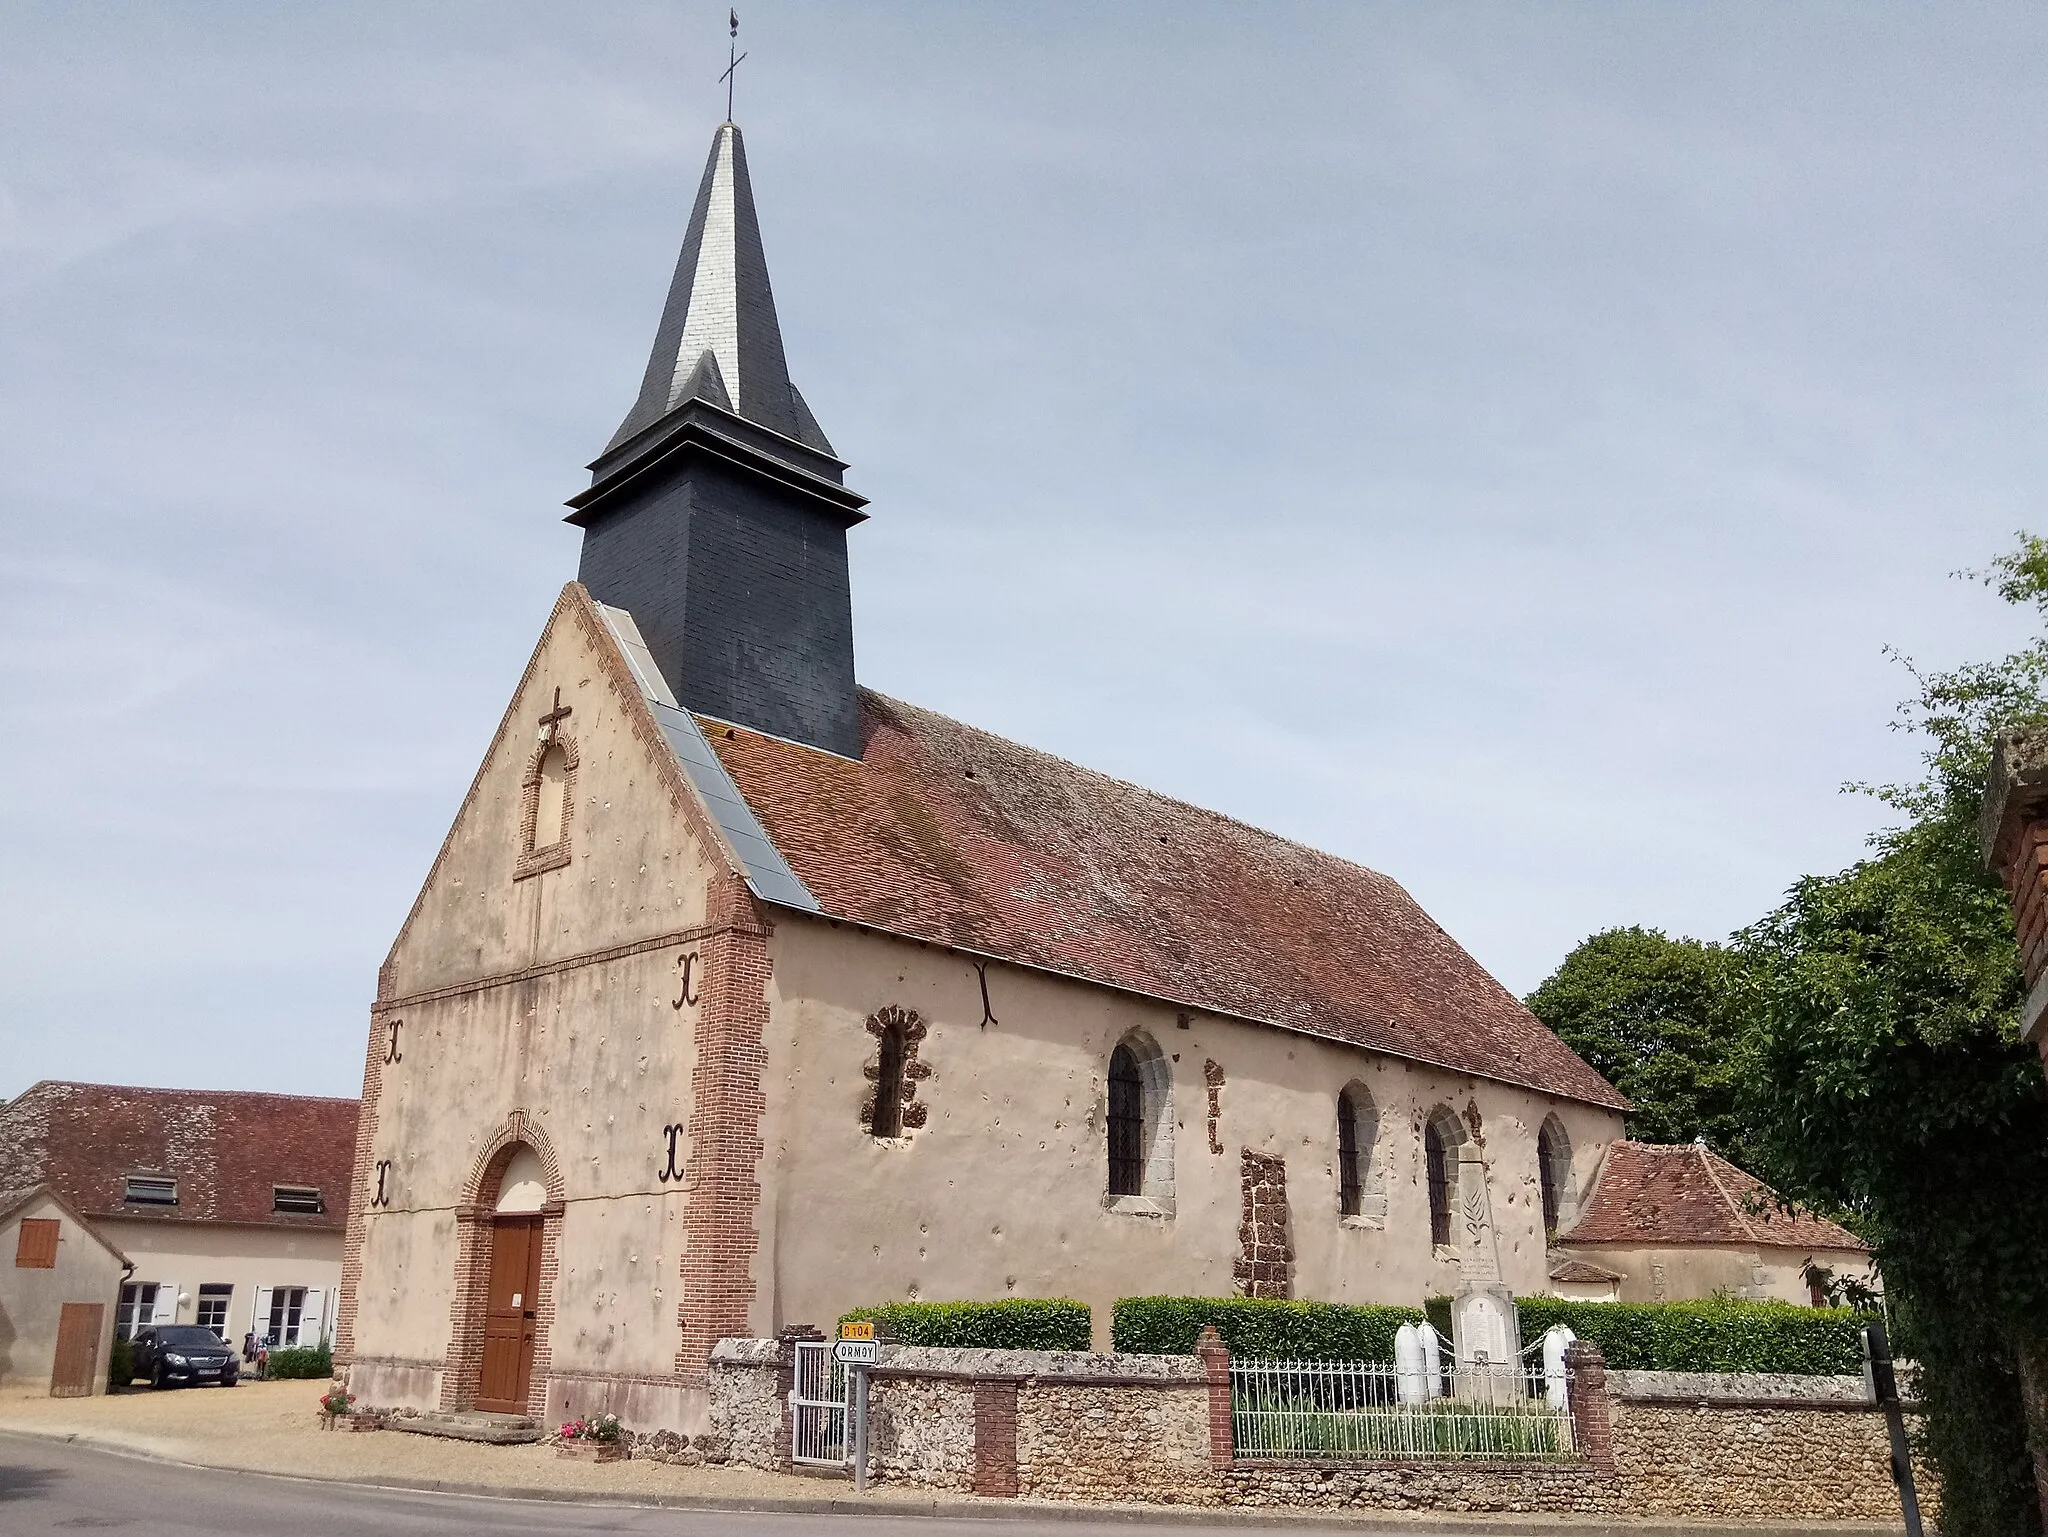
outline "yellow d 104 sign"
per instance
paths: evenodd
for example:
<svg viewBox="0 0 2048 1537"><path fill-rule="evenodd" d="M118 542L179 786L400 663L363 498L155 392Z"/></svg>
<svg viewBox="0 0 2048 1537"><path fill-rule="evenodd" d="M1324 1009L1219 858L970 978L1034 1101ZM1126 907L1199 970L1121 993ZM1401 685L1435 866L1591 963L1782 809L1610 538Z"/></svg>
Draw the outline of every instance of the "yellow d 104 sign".
<svg viewBox="0 0 2048 1537"><path fill-rule="evenodd" d="M852 1340L871 1341L875 1339L875 1324L871 1321L849 1321L840 1323L839 1336L842 1340Z"/></svg>

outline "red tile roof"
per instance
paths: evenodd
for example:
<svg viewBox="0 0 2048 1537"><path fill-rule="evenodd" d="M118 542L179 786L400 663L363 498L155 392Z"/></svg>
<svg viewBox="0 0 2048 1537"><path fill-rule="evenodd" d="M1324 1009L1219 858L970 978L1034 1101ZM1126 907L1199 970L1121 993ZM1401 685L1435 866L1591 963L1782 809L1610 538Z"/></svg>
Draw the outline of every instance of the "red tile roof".
<svg viewBox="0 0 2048 1537"><path fill-rule="evenodd" d="M253 1093L174 1090L44 1081L0 1109L0 1188L46 1182L88 1218L123 1217L181 1221L247 1223L338 1231L345 1223L360 1101ZM125 1181L131 1173L176 1179L177 1206L134 1205L124 1201ZM310 1186L320 1190L326 1210L318 1215L274 1212L274 1185Z"/></svg>
<svg viewBox="0 0 2048 1537"><path fill-rule="evenodd" d="M1560 1246L1730 1245L1862 1251L1868 1247L1847 1229L1802 1207L1784 1208L1775 1190L1700 1144L1661 1145L1622 1140L1611 1144L1599 1171L1596 1186L1577 1223L1559 1241Z"/></svg>
<svg viewBox="0 0 2048 1537"><path fill-rule="evenodd" d="M1387 876L863 689L863 762L705 719L704 730L767 832L828 915L1049 970L1619 1109L1628 1101L1537 1020Z"/></svg>

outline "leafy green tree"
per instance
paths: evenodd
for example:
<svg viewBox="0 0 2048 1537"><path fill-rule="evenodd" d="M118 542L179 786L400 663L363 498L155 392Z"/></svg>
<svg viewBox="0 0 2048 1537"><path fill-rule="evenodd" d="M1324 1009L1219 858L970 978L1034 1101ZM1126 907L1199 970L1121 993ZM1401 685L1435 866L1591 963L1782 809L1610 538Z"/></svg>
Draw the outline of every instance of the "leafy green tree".
<svg viewBox="0 0 2048 1537"><path fill-rule="evenodd" d="M1719 1151L1741 1163L1745 1151L1739 1112L1739 1044L1747 1023L1740 1011L1747 1000L1736 984L1739 960L1727 947L1686 938L1672 939L1654 929L1632 927L1607 930L1584 940L1526 1000L1531 1011L1635 1103L1629 1122L1631 1134L1647 1141L1676 1142L1702 1137Z"/></svg>
<svg viewBox="0 0 2048 1537"><path fill-rule="evenodd" d="M1835 876L1801 880L1778 910L1737 938L1750 1020L1743 1115L1760 1170L1788 1195L1845 1213L1872 1245L1904 1338L1924 1367L1928 1450L1941 1477L1947 1537L2033 1537L2041 1531L2041 1492L2048 1484L2048 1198L2048 1080L2016 1029L2024 988L2006 893L1982 867L1977 830L1992 740L1999 730L2048 722L2048 638L1999 661L1937 674L1912 670L1919 692L1902 706L1899 726L1924 736L1923 775L1912 783L1867 789L1904 818L1876 837L1872 857ZM2009 601L2048 609L2048 543L2029 537L1986 578Z"/></svg>

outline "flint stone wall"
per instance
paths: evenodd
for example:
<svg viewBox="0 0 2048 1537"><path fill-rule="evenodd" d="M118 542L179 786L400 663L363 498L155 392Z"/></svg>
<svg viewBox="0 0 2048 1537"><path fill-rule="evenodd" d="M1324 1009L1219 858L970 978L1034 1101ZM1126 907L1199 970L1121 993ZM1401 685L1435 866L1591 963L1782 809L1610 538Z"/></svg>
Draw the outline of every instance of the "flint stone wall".
<svg viewBox="0 0 2048 1537"><path fill-rule="evenodd" d="M785 1443L784 1406L778 1386L782 1344L776 1339L720 1339L711 1353L708 1365L711 1435L728 1462L757 1468L778 1469L786 1466L788 1449Z"/></svg>
<svg viewBox="0 0 2048 1537"><path fill-rule="evenodd" d="M1011 1487L1028 1499L1211 1506L1685 1518L1706 1521L1898 1523L1884 1417L1864 1404L1860 1378L1746 1374L1611 1372L1605 1378L1615 1463L1407 1462L1338 1459L1211 1462L1209 1387L1199 1358L1029 1351L970 1351L882 1346L870 1398L871 1476L884 1481L959 1491ZM777 1387L778 1345L770 1341L723 1341L711 1357L712 1427L733 1461L766 1467L784 1466L786 1429ZM976 1381L1016 1391L1014 1485L977 1465ZM1926 1470L1916 1467L1923 1511L1938 1516L1938 1494Z"/></svg>
<svg viewBox="0 0 2048 1537"><path fill-rule="evenodd" d="M1042 1499L1212 1505L1221 1501L1210 1459L1207 1385L1199 1380L1186 1385L1162 1375L1171 1386L1092 1385L1029 1380L1019 1388L1017 1427L1017 1478L1020 1495ZM1123 1357L1127 1360L1170 1360L1194 1358Z"/></svg>
<svg viewBox="0 0 2048 1537"><path fill-rule="evenodd" d="M876 1479L950 1490L968 1490L973 1488L975 1464L974 1388L970 1381L920 1377L879 1377L871 1382L869 1431L870 1475Z"/></svg>

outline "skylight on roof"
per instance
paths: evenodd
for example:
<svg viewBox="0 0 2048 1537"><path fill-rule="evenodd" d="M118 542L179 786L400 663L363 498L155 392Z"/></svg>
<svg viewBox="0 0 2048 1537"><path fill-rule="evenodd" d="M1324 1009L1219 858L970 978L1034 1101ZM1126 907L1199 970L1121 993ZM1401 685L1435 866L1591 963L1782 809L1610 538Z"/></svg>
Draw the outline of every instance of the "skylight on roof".
<svg viewBox="0 0 2048 1537"><path fill-rule="evenodd" d="M171 1178L131 1175L125 1179L124 1200L128 1204L174 1206L178 1204L177 1181Z"/></svg>
<svg viewBox="0 0 2048 1537"><path fill-rule="evenodd" d="M273 1212L282 1213L319 1214L325 1211L324 1202L319 1188L285 1185L273 1185Z"/></svg>

